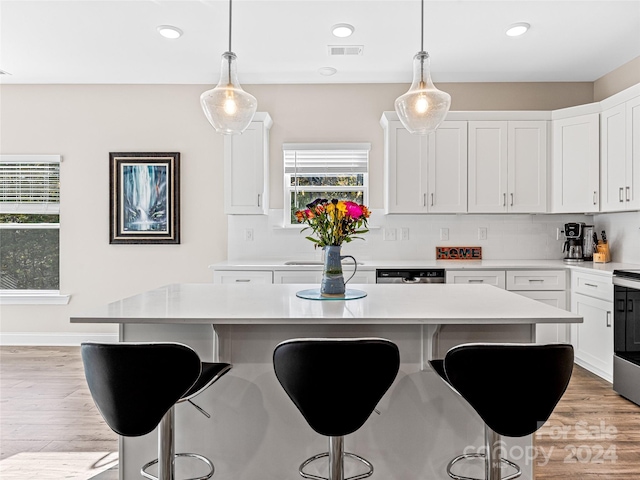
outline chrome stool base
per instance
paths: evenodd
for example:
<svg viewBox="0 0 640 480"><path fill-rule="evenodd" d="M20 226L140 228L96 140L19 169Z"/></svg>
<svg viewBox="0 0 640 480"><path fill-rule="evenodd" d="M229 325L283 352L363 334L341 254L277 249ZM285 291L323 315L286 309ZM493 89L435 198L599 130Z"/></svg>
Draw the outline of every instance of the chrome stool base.
<svg viewBox="0 0 640 480"><path fill-rule="evenodd" d="M206 480L210 479L213 475L215 470L213 465L211 461L207 458L201 455L192 453L179 453L174 455L174 458L187 457L194 458L201 461L206 464L209 468L209 472L203 476L198 477L194 477L184 480ZM142 476L151 480L158 480L158 477L146 471L150 467L158 463L158 458L147 463L141 468L140 472Z"/></svg>
<svg viewBox="0 0 640 480"><path fill-rule="evenodd" d="M452 473L451 468L459 461L471 458L483 458L486 462L486 455L482 453L475 453L471 454L463 454L456 457L448 463L446 470L449 476L455 480L486 480L483 478L479 479L479 478L463 476ZM502 480L513 480L521 476L522 472L518 465L501 457L500 461L504 464L516 470L515 473L502 477Z"/></svg>
<svg viewBox="0 0 640 480"><path fill-rule="evenodd" d="M343 441L344 437L329 437L329 452L325 452L320 454L315 455L304 461L299 468L299 473L303 478L313 480L360 480L370 477L373 473L374 469L372 464L364 458L352 453L344 452L343 447ZM344 457L349 457L362 463L368 468L367 472L349 477L344 477L343 461ZM322 477L305 472L304 469L312 462L329 457L329 477Z"/></svg>

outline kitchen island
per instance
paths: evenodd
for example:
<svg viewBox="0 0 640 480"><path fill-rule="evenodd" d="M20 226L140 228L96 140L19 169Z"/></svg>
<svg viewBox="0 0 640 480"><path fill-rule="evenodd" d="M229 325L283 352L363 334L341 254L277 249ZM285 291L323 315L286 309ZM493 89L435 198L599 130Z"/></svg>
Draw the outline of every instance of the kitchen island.
<svg viewBox="0 0 640 480"><path fill-rule="evenodd" d="M209 421L190 405L181 405L176 412L176 450L203 453L215 462L217 480L296 479L298 465L309 456L326 450L326 440L311 430L276 381L271 362L273 348L283 340L302 337L343 337L376 336L393 340L400 349L401 365L398 377L378 406L379 415L374 414L361 430L345 438L346 449L365 456L375 465L375 477L399 479L444 478L446 463L463 450L474 451L483 444L483 424L474 411L439 379L426 362L431 358L440 358L453 345L471 341L530 342L534 340L536 323L580 323L580 316L486 285L354 285L348 287L368 292L363 299L314 301L295 297L297 292L317 285L238 285L184 284L163 287L112 303L70 319L75 323L119 323L121 341L178 341L192 346L204 360L219 360L234 363L230 373L194 400L213 415ZM156 433L122 440L120 450L120 479L138 479L141 464L156 456ZM520 439L506 439L506 456L522 466L524 479L532 479L532 464L545 459L533 456L531 436ZM149 395L160 385L149 385ZM466 474L479 474L471 468ZM509 388L505 378L505 396ZM347 475L353 466L347 463Z"/></svg>

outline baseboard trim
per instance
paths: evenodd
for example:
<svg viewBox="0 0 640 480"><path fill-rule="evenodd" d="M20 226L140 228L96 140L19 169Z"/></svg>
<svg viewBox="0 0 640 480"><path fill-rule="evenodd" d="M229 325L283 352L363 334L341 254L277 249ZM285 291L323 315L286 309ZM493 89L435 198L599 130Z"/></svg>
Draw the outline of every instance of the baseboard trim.
<svg viewBox="0 0 640 480"><path fill-rule="evenodd" d="M34 333L24 332L6 333L0 333L0 346L78 346L83 342L91 341L100 342L118 342L118 333L109 334L107 333L66 333L40 332Z"/></svg>
<svg viewBox="0 0 640 480"><path fill-rule="evenodd" d="M605 380L610 383L613 383L612 375L608 374L599 368L584 360L575 356L574 361L575 363Z"/></svg>

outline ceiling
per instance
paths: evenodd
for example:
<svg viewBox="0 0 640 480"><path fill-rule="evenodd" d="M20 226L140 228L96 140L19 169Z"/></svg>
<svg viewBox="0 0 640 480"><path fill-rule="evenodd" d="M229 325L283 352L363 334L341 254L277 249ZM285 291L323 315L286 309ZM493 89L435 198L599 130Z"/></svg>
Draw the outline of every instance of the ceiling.
<svg viewBox="0 0 640 480"><path fill-rule="evenodd" d="M0 69L11 74L0 76L1 83L217 84L221 54L228 49L228 1L214 0L125 0L115 1L85 0L62 1L0 0ZM434 82L591 82L640 55L640 0L535 1L429 0L425 2L425 48L430 54ZM412 57L420 48L420 2L416 0L298 0L282 1L260 0L235 0L233 4L233 50L238 56L238 73L242 84L317 83L410 83ZM364 45L363 56L329 57L327 45ZM164 39L155 30L160 24L177 25L185 34L177 40ZM338 22L354 25L355 33L347 39L334 38L329 28ZM532 28L523 37L506 37L505 28L516 22L529 22ZM318 74L320 67L334 67L338 73L329 77Z"/></svg>

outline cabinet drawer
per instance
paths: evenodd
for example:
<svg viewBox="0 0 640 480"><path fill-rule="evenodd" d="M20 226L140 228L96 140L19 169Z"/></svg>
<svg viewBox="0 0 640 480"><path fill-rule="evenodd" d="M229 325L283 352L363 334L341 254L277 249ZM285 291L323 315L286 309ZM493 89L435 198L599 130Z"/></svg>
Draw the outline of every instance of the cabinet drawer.
<svg viewBox="0 0 640 480"><path fill-rule="evenodd" d="M214 271L214 283L228 284L241 283L252 283L269 284L273 283L273 271Z"/></svg>
<svg viewBox="0 0 640 480"><path fill-rule="evenodd" d="M499 287L500 288L505 289L505 271L491 270L483 270L471 271L467 270L463 271L453 271L447 270L446 275L446 284L487 284Z"/></svg>
<svg viewBox="0 0 640 480"><path fill-rule="evenodd" d="M608 301L613 301L613 289L612 278L608 276L597 275L593 275L577 272L572 272L572 292Z"/></svg>
<svg viewBox="0 0 640 480"><path fill-rule="evenodd" d="M566 270L524 270L520 271L506 271L506 281L507 289L515 291L524 290L524 291L549 290L566 290Z"/></svg>

